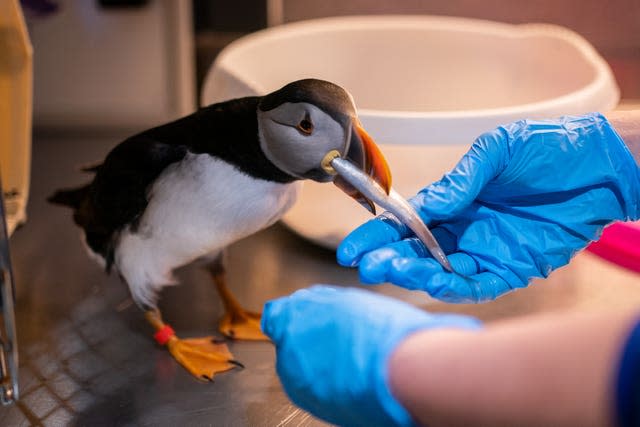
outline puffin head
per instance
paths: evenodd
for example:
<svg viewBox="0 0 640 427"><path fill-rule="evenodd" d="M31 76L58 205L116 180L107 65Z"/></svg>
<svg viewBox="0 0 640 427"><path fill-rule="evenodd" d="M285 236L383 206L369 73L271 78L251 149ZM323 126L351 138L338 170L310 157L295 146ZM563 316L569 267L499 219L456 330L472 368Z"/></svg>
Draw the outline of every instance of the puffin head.
<svg viewBox="0 0 640 427"><path fill-rule="evenodd" d="M362 127L358 118L352 96L341 87L329 82L315 79L305 79L290 83L282 88L263 97L260 101L257 114L261 148L267 158L277 167L288 174L300 179L309 179L319 182L333 181L336 186L355 199L374 214L375 208L373 203L333 171L327 164L328 159L338 156L348 160L374 179L388 193L391 186L391 174L387 163L378 147Z"/></svg>

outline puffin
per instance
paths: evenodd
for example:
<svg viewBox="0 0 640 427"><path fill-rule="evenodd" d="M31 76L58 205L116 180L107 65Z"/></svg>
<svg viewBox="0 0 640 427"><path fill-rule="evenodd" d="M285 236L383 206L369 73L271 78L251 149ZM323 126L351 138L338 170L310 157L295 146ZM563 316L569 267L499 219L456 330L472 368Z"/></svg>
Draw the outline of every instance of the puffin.
<svg viewBox="0 0 640 427"><path fill-rule="evenodd" d="M108 273L115 271L128 287L133 300L153 329L155 342L168 349L177 362L198 379L213 380L214 375L241 365L233 356L225 342L211 337L179 338L173 328L163 320L157 303L162 287L177 284L173 270L197 261L208 270L225 310L219 324L219 331L229 339L267 340L260 330L260 314L244 309L228 288L225 273L225 247L277 222L294 203L304 180L332 183L375 214L375 205L326 165L327 159L339 156L348 160L388 191L391 186L391 174L384 156L359 122L353 97L342 87L324 80L305 79L292 82L267 95L238 98L202 107L192 114L134 135L115 146L100 164L83 169L93 174L93 179L81 187L59 190L47 200L52 203L70 207L88 253Z"/></svg>

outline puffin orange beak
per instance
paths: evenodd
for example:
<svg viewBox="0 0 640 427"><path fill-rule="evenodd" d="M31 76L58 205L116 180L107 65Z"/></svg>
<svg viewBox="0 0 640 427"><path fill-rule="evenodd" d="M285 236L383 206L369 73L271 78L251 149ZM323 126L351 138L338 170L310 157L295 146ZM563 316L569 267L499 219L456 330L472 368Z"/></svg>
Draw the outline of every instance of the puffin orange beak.
<svg viewBox="0 0 640 427"><path fill-rule="evenodd" d="M388 164L381 151L368 133L362 127L358 120L354 120L350 144L347 152L344 158L351 162L376 181L385 191L388 194L391 188L391 174ZM356 200L373 214L377 213L374 203L363 195L355 188L339 175L334 178L334 184L348 195Z"/></svg>

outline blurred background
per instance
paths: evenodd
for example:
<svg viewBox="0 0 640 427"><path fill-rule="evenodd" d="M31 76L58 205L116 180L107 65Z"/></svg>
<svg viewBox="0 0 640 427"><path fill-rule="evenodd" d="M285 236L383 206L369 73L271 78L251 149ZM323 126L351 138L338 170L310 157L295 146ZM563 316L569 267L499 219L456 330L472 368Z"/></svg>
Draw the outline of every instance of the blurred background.
<svg viewBox="0 0 640 427"><path fill-rule="evenodd" d="M546 0L490 0L479 2L472 0L452 0L444 2L431 0L326 0L321 2L312 0L279 0L275 1L245 0L230 2L219 0L194 0L198 76L201 77L215 53L230 40L243 34L266 26L324 17L335 16L382 14L422 14L476 18L516 24L535 22L557 24L572 29L587 39L607 61L613 69L625 101L640 99L640 13L640 2L633 0L564 0L560 1Z"/></svg>
<svg viewBox="0 0 640 427"><path fill-rule="evenodd" d="M176 425L257 426L326 426L289 402L275 376L273 347L268 343L231 342L231 349L247 368L217 377L215 384L199 385L151 340L151 332L117 275L108 276L87 257L68 213L45 202L55 189L74 186L89 179L77 167L101 159L118 142L138 131L190 113L199 106L207 73L220 52L236 39L261 29L310 19L338 16L398 14L468 17L507 23L551 23L571 29L591 43L611 68L620 91L619 108L640 108L640 0L621 0L282 0L0 0L0 163L11 231L20 224L10 239L16 290L16 320L20 353L20 400L16 405L0 406L0 426L172 426ZM310 242L310 234L332 220L342 223L345 217L322 200L324 208L301 211L309 239L303 239L290 224L279 223L229 247L229 280L242 304L259 311L265 301L316 282L358 286L357 270L337 267L334 252ZM584 251L571 264L523 289L485 304L449 305L431 299L425 294L383 285L375 289L437 311L454 311L474 315L487 322L555 310L582 310L603 307L639 307L638 274ZM210 334L223 311L207 274L200 269L186 267L177 273L183 285L164 290L161 307L176 330L188 336ZM568 79L574 79L576 66L563 66L556 51L548 54L544 44L537 46L538 59L519 54L526 70L539 78L535 89L558 79L558 69L571 68ZM416 184L432 180L459 158L459 153L415 156L416 147L406 147L407 158L420 162ZM14 31L21 18L6 25L3 12L13 2L22 6L28 32ZM510 80L490 69L491 80L505 81L506 96L514 98L514 91L524 86L519 67ZM503 54L489 58L496 66L517 61ZM406 148L388 145L382 151L391 156ZM555 66L542 70L540 56ZM445 124L457 130L462 127L456 119ZM298 51L282 52L296 62ZM608 88L608 94L617 101L617 88ZM479 70L459 67L476 78ZM268 67L259 67L257 74L264 76ZM434 141L443 136L425 132ZM406 163L393 171L407 172ZM324 218L315 222L312 213ZM451 80L448 67L444 78Z"/></svg>
<svg viewBox="0 0 640 427"><path fill-rule="evenodd" d="M303 20L332 16L375 14L423 14L468 17L511 23L541 22L562 25L582 35L598 50L612 68L621 91L622 104L636 104L640 98L640 3L634 0L564 0L559 2L548 0L489 0L482 2L470 0L433 1L421 0L328 0L320 2L311 0L86 0L23 0L35 53L34 60L34 120L37 128L54 128L71 124L81 126L144 125L187 112L194 107L205 75L215 57L228 43L248 33L271 26Z"/></svg>

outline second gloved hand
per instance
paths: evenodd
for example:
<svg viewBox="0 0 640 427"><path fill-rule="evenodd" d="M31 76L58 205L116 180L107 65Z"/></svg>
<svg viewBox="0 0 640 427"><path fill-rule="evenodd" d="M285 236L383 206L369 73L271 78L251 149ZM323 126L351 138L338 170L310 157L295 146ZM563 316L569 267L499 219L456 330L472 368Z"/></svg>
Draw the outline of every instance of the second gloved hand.
<svg viewBox="0 0 640 427"><path fill-rule="evenodd" d="M481 323L474 318L450 314L429 314L403 302L362 290L315 286L295 292L290 296L267 302L263 313L262 329L275 343L277 355L277 371L285 390L294 403L322 419L341 426L409 426L414 424L406 410L398 403L389 390L387 366L389 358L393 351L409 334L421 330L436 328L454 328L477 329Z"/></svg>
<svg viewBox="0 0 640 427"><path fill-rule="evenodd" d="M440 243L458 275L445 272L405 227L383 216L366 223L351 233L338 248L338 262L348 266L359 265L360 278L365 283L391 282L407 288L424 290L436 298L450 302L475 302L492 299L512 289L526 286L533 277L545 277L552 271L568 263L574 254L599 237L604 227L612 221L638 219L640 215L640 172L630 152L605 118L598 113L583 116L541 121L524 120L500 127L479 137L454 169L439 181L421 191L411 202Z"/></svg>

